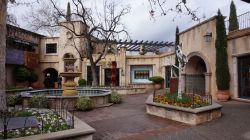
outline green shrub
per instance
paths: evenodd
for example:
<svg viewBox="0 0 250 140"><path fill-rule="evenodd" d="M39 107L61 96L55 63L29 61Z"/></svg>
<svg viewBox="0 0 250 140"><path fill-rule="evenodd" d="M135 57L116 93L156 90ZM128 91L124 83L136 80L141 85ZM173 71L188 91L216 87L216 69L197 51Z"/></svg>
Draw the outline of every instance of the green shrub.
<svg viewBox="0 0 250 140"><path fill-rule="evenodd" d="M156 84L160 84L164 82L164 78L160 76L152 76L154 77L150 77L149 80Z"/></svg>
<svg viewBox="0 0 250 140"><path fill-rule="evenodd" d="M87 82L85 79L79 79L78 83L79 87L80 85L81 87L86 86Z"/></svg>
<svg viewBox="0 0 250 140"><path fill-rule="evenodd" d="M76 108L77 110L86 111L93 109L92 108L92 103L90 98L88 97L81 97L77 99Z"/></svg>
<svg viewBox="0 0 250 140"><path fill-rule="evenodd" d="M30 105L31 107L38 108L48 108L49 104L49 99L47 97L43 96L34 96L31 98Z"/></svg>
<svg viewBox="0 0 250 140"><path fill-rule="evenodd" d="M13 72L14 77L16 81L23 82L27 81L28 80L30 75L30 71L25 67L21 66L17 67L16 67Z"/></svg>
<svg viewBox="0 0 250 140"><path fill-rule="evenodd" d="M38 80L38 76L33 72L30 72L30 74L28 78L29 83L32 83L37 81Z"/></svg>
<svg viewBox="0 0 250 140"><path fill-rule="evenodd" d="M111 103L117 104L121 103L122 100L120 95L119 95L117 91L113 91L111 95Z"/></svg>
<svg viewBox="0 0 250 140"><path fill-rule="evenodd" d="M32 112L23 111L19 111L17 112L16 112L15 116L18 117L26 117L33 116L32 113Z"/></svg>
<svg viewBox="0 0 250 140"><path fill-rule="evenodd" d="M12 106L12 107L16 105L21 105L23 101L22 97L20 95L16 95L14 96L9 96L7 99L7 106Z"/></svg>

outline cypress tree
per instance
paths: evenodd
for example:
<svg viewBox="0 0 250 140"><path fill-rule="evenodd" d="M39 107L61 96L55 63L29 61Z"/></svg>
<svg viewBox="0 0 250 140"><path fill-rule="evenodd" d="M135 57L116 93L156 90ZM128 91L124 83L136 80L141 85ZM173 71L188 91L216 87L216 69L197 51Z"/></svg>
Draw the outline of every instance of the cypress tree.
<svg viewBox="0 0 250 140"><path fill-rule="evenodd" d="M218 90L228 90L230 85L230 76L228 64L227 45L226 29L225 28L224 18L220 11L221 10L218 10L218 14L216 22L216 40L215 44L216 50L216 81Z"/></svg>
<svg viewBox="0 0 250 140"><path fill-rule="evenodd" d="M66 15L66 19L67 21L71 21L71 12L70 3L68 2Z"/></svg>
<svg viewBox="0 0 250 140"><path fill-rule="evenodd" d="M235 5L233 1L231 1L230 9L229 24L229 31L234 31L239 29L239 25L238 22L236 9Z"/></svg>
<svg viewBox="0 0 250 140"><path fill-rule="evenodd" d="M179 45L179 29L177 25L176 30L176 32L175 45ZM177 57L175 54L175 66L179 67L177 66L179 66L179 62ZM176 70L176 73L178 77L179 75L179 70Z"/></svg>

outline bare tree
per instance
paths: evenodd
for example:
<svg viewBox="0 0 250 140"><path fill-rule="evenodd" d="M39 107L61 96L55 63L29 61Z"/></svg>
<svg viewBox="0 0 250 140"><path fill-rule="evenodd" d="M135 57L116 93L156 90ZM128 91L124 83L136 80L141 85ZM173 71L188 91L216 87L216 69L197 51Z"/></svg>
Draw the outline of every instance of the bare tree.
<svg viewBox="0 0 250 140"><path fill-rule="evenodd" d="M150 5L150 9L149 14L153 17L155 16L155 12L157 8L161 9L159 10L162 16L163 15L167 15L167 13L172 12L176 13L176 14L173 20L174 20L177 15L183 14L191 16L191 19L195 21L200 21L200 17L197 16L197 9L193 9L188 6L187 3L188 0L177 0L173 1L165 0L148 0L148 1ZM169 7L169 6L171 2L175 2L175 3L173 7Z"/></svg>
<svg viewBox="0 0 250 140"><path fill-rule="evenodd" d="M49 0L49 3L44 3L38 8L34 11L32 13L33 16L30 17L30 22L37 30L47 28L63 27L70 31L74 36L79 38L84 38L87 43L83 46L81 46L81 50L86 50L86 58L90 61L93 80L92 85L97 86L98 84L97 79L96 66L99 61L104 58L107 50L110 46L109 40L120 39L121 35L128 37L128 34L124 25L121 21L122 17L127 14L130 10L130 6L119 7L119 3L115 3L118 1L112 0L104 0L102 6L98 5L89 8L85 5L86 0L72 0L73 7L71 12L67 12L59 7L55 0ZM76 20L81 21L87 27L84 31L80 32L76 31L76 28L71 19L73 18ZM98 45L103 49L97 54L96 53L94 58L93 54L96 52L94 51ZM84 55L82 55L81 51L75 47L79 53L81 59L83 60ZM60 23L67 21L69 24L65 25Z"/></svg>

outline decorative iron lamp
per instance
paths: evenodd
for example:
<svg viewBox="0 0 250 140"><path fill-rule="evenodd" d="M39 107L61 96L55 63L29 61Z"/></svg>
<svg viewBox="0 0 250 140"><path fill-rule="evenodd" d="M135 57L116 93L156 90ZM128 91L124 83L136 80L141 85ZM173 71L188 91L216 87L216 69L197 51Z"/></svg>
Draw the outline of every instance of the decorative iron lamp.
<svg viewBox="0 0 250 140"><path fill-rule="evenodd" d="M205 41L206 42L211 42L212 38L212 32L205 32L207 33L203 36Z"/></svg>

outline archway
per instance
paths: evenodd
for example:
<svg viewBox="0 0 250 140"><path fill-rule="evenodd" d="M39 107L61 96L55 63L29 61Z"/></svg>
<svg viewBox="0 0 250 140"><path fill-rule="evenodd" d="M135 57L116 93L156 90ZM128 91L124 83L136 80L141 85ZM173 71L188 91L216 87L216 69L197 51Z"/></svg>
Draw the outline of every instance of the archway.
<svg viewBox="0 0 250 140"><path fill-rule="evenodd" d="M199 57L201 56L194 55L194 56L189 57L188 62L186 65L185 70L185 92L188 93L193 93L203 95L205 95L207 91L206 82L206 78L205 74L208 72L207 68L206 63L203 58Z"/></svg>
<svg viewBox="0 0 250 140"><path fill-rule="evenodd" d="M55 82L57 82L58 75L58 71L56 69L52 68L48 68L43 71L44 75L44 80L45 78L44 83L44 87L49 88L54 88L55 86ZM48 77L49 75L49 80L46 81L46 77Z"/></svg>

